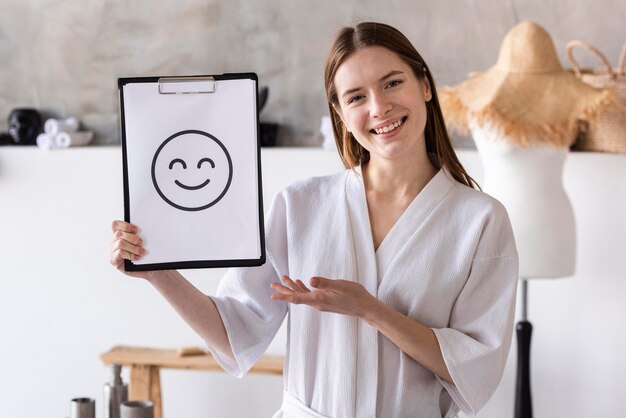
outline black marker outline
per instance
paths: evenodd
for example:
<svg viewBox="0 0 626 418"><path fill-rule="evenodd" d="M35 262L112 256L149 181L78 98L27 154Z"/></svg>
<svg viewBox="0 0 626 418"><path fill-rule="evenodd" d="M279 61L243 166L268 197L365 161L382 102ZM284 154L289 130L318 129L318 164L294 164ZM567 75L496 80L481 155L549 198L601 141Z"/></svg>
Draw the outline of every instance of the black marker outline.
<svg viewBox="0 0 626 418"><path fill-rule="evenodd" d="M215 164L212 159L208 158L209 157L204 157L198 162L197 167L199 169L200 169L203 162L209 162L211 166L211 168L215 168Z"/></svg>
<svg viewBox="0 0 626 418"><path fill-rule="evenodd" d="M207 179L206 181L196 186L189 186L182 183L177 180L174 181L175 184L184 189L189 190L196 190L200 189L204 187L210 183L210 179Z"/></svg>
<svg viewBox="0 0 626 418"><path fill-rule="evenodd" d="M151 167L151 176L153 184L157 192L165 202L178 209L186 211L198 211L206 209L214 205L221 200L228 190L232 181L233 169L232 161L228 151L221 141L220 141L214 136L206 132L197 130L185 130L173 134L162 143L157 150L154 155ZM177 137L186 134L197 134L205 136L213 140L221 147L227 158L229 169L229 176L225 188L219 196L208 204L197 208L190 208L179 205L173 202L166 197L160 189L156 180L155 167L158 156L166 144Z"/></svg>
<svg viewBox="0 0 626 418"><path fill-rule="evenodd" d="M187 167L185 161L179 158L176 158L172 160L169 165L169 169L172 170L175 163L178 162L182 165L183 169L186 169Z"/></svg>

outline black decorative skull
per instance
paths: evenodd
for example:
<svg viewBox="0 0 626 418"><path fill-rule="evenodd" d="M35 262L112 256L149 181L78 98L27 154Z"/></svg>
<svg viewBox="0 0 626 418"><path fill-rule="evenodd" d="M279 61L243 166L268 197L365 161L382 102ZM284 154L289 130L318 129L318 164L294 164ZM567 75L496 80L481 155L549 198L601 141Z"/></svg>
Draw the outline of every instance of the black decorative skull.
<svg viewBox="0 0 626 418"><path fill-rule="evenodd" d="M34 109L13 109L9 116L9 134L15 144L24 145L32 145L36 144L36 139L38 135L42 130L42 121L40 113Z"/></svg>

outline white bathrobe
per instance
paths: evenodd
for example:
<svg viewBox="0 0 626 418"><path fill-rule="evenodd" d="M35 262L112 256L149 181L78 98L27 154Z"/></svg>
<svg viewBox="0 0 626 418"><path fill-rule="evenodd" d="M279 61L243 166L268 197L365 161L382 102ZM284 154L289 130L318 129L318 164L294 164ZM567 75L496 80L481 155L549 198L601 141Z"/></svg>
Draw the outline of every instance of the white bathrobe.
<svg viewBox="0 0 626 418"><path fill-rule="evenodd" d="M360 418L377 417L454 417L460 410L473 415L486 403L500 381L511 342L518 268L517 255L512 231L506 211L500 203L487 195L455 182L445 170L440 170L409 206L375 252L374 248L363 182L359 172L349 170L335 175L315 178L293 184L280 192L273 201L266 220L266 242L268 261L263 267L231 269L222 280L214 300L223 320L235 359L208 347L226 371L235 376L243 376L266 350L288 312L288 334L284 375L284 402L275 417L289 418L310 417ZM433 329L454 384L447 383L424 368L366 322L351 316L318 311L306 305L294 305L272 300L270 286L282 274L307 282L313 276L356 281L388 306Z"/></svg>

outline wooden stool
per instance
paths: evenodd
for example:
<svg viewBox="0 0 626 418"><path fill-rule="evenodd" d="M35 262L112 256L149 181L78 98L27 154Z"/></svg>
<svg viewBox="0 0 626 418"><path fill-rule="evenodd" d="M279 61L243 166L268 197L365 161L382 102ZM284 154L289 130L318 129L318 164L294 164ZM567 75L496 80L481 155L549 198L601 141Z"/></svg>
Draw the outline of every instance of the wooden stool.
<svg viewBox="0 0 626 418"><path fill-rule="evenodd" d="M162 418L162 398L160 384L160 368L214 371L223 371L211 354L200 351L195 351L185 354L173 349L160 349L122 346L117 346L99 356L106 366L115 363L130 367L129 400L152 400L154 404L154 418ZM278 375L283 375L284 356L275 356L267 355L260 358L255 365L251 368L250 373Z"/></svg>

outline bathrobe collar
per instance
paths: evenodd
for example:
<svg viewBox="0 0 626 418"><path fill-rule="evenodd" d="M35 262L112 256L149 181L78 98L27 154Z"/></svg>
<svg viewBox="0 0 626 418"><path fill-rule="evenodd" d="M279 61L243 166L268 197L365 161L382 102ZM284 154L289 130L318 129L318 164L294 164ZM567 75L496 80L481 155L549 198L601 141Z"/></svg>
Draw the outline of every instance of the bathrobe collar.
<svg viewBox="0 0 626 418"><path fill-rule="evenodd" d="M349 172L346 190L349 212L352 219L359 218L366 221L366 231L362 231L361 236L368 244L362 248L367 249L369 258L377 261L378 281L377 285L381 281L396 257L402 248L416 232L427 218L437 207L454 186L455 182L450 174L445 168L441 168L419 193L392 227L376 251L374 245L362 172L360 165L354 170ZM355 238L355 225L353 225L353 234Z"/></svg>

